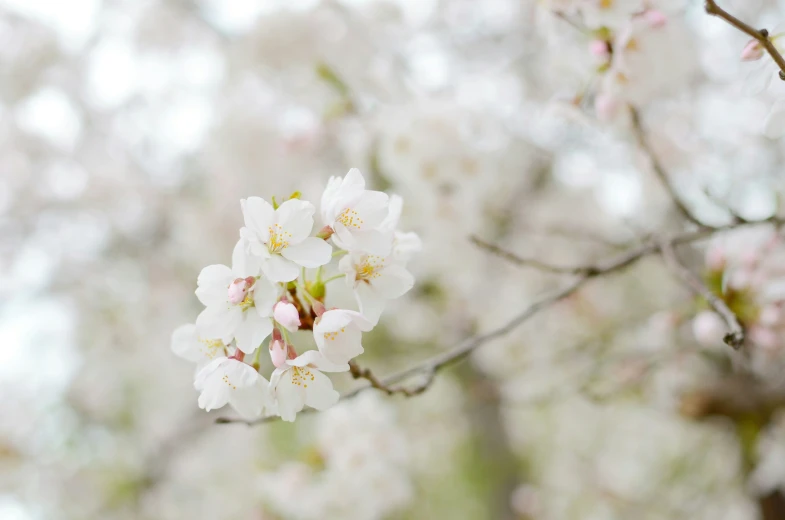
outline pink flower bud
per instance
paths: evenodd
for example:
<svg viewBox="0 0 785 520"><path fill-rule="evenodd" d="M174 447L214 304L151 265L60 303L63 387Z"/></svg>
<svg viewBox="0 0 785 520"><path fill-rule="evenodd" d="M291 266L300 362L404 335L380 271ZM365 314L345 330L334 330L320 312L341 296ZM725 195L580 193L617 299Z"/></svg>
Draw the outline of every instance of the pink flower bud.
<svg viewBox="0 0 785 520"><path fill-rule="evenodd" d="M710 246L706 253L705 262L708 269L714 272L720 272L725 269L727 262L727 257L724 248L718 245Z"/></svg>
<svg viewBox="0 0 785 520"><path fill-rule="evenodd" d="M594 105L597 116L601 121L610 121L616 115L619 106L617 101L614 97L603 93L601 93L596 95Z"/></svg>
<svg viewBox="0 0 785 520"><path fill-rule="evenodd" d="M763 56L764 52L763 48L760 43L756 40L750 40L743 49L741 53L741 61L755 61L761 59Z"/></svg>
<svg viewBox="0 0 785 520"><path fill-rule="evenodd" d="M252 277L248 277L244 279L240 278L235 279L230 285L228 289L228 299L231 304L240 304L245 298L249 289L253 286L255 279Z"/></svg>
<svg viewBox="0 0 785 520"><path fill-rule="evenodd" d="M325 306L320 302L315 300L312 304L312 308L317 317L321 317L321 316L326 310Z"/></svg>
<svg viewBox="0 0 785 520"><path fill-rule="evenodd" d="M660 28L667 24L668 19L666 15L660 11L651 9L644 11L643 16L644 18L651 28Z"/></svg>
<svg viewBox="0 0 785 520"><path fill-rule="evenodd" d="M718 345L722 343L722 339L725 333L725 327L721 318L715 313L711 311L703 311L693 318L692 327L693 333L698 343L706 347Z"/></svg>
<svg viewBox="0 0 785 520"><path fill-rule="evenodd" d="M283 342L275 340L271 342L269 348L271 360L274 366L277 368L283 365L287 358L287 349Z"/></svg>
<svg viewBox="0 0 785 520"><path fill-rule="evenodd" d="M274 320L291 332L293 332L297 330L301 324L297 308L290 302L282 300L275 304L274 309Z"/></svg>
<svg viewBox="0 0 785 520"><path fill-rule="evenodd" d="M609 48L607 42L603 40L595 39L590 42L589 47L591 54L599 58L607 58L609 55Z"/></svg>

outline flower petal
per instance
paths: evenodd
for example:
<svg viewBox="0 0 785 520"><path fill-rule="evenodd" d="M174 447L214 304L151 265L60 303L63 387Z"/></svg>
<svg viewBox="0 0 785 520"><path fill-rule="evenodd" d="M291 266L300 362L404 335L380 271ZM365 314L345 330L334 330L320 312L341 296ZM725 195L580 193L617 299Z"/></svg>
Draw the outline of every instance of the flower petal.
<svg viewBox="0 0 785 520"><path fill-rule="evenodd" d="M275 404L276 405L280 416L284 421L291 422L295 420L297 412L301 411L305 404L305 389L300 386L293 384L291 368L284 370L278 367L271 378L276 380L276 384L274 388ZM279 372L277 378L275 372Z"/></svg>
<svg viewBox="0 0 785 520"><path fill-rule="evenodd" d="M362 228L365 229L379 227L389 215L389 197L386 193L378 191L365 191L354 205L354 209L363 221Z"/></svg>
<svg viewBox="0 0 785 520"><path fill-rule="evenodd" d="M202 304L206 306L223 303L227 301L227 290L234 277L230 268L221 264L215 264L203 268L197 279L198 288L194 292Z"/></svg>
<svg viewBox="0 0 785 520"><path fill-rule="evenodd" d="M288 241L293 244L298 243L307 237L311 233L313 226L313 216L315 212L315 207L309 202L298 199L290 199L281 204L275 212L275 222L286 232L290 235Z"/></svg>
<svg viewBox="0 0 785 520"><path fill-rule="evenodd" d="M392 299L400 297L411 289L414 284L414 278L408 270L401 266L393 264L386 267L378 272L379 276L372 280L373 289L386 299Z"/></svg>
<svg viewBox="0 0 785 520"><path fill-rule="evenodd" d="M246 354L252 353L272 332L273 327L272 322L269 318L264 318L249 309L243 313L243 319L234 332L237 347Z"/></svg>
<svg viewBox="0 0 785 520"><path fill-rule="evenodd" d="M178 356L192 362L197 362L201 360L203 356L201 349L202 345L197 334L195 324L184 324L173 331L171 338L171 350Z"/></svg>
<svg viewBox="0 0 785 520"><path fill-rule="evenodd" d="M262 270L265 276L272 282L288 282L296 279L299 275L299 269L297 265L291 261L282 257L282 256L275 254L270 257L272 258L262 263Z"/></svg>
<svg viewBox="0 0 785 520"><path fill-rule="evenodd" d="M252 230L258 237L261 242L267 242L269 238L269 229L274 223L274 217L275 211L271 204L259 197L250 197L241 201L241 207L244 218L245 226Z"/></svg>
<svg viewBox="0 0 785 520"><path fill-rule="evenodd" d="M314 237L308 237L299 243L289 246L282 251L282 256L292 261L301 266L308 268L315 268L326 264L330 262L332 257L332 248L325 240Z"/></svg>
<svg viewBox="0 0 785 520"><path fill-rule="evenodd" d="M250 245L246 239L242 238L235 245L232 255L232 273L237 278L255 277L259 275L262 261L261 257L254 255L250 252Z"/></svg>
<svg viewBox="0 0 785 520"><path fill-rule="evenodd" d="M339 393L334 390L331 380L328 377L317 370L308 370L314 379L308 382L308 385L305 389L305 404L317 410L322 411L331 407L337 403L340 397Z"/></svg>
<svg viewBox="0 0 785 520"><path fill-rule="evenodd" d="M253 289L254 306L257 314L263 317L269 317L273 315L273 308L279 297L279 288L267 279L261 276L256 282Z"/></svg>
<svg viewBox="0 0 785 520"><path fill-rule="evenodd" d="M214 305L205 308L198 316L196 322L197 331L200 337L207 338L232 338L235 330L242 320L242 311L239 307L225 303L224 304Z"/></svg>
<svg viewBox="0 0 785 520"><path fill-rule="evenodd" d="M375 326L378 322L386 306L387 299L381 296L374 288L369 285L364 283L359 283L355 289L355 295L360 311L365 318L367 320Z"/></svg>
<svg viewBox="0 0 785 520"><path fill-rule="evenodd" d="M320 352L316 350L311 350L305 352L294 359L286 361L287 365L301 367L310 365L322 371L331 372L344 372L349 370L348 364L336 364L331 362Z"/></svg>

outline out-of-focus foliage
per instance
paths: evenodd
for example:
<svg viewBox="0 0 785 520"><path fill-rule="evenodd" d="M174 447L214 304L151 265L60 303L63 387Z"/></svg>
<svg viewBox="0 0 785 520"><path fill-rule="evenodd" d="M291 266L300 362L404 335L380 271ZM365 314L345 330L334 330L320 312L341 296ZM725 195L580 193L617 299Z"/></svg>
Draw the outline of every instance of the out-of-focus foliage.
<svg viewBox="0 0 785 520"><path fill-rule="evenodd" d="M591 284L510 334L479 349L463 364L442 372L427 392L410 399L368 393L292 424L217 425L197 408L190 369L168 350L171 330L196 316L195 279L203 265L227 262L241 222L239 198L301 193L316 201L327 178L358 166L375 186L405 198L404 227L421 235L425 251L409 266L419 280L414 290L395 302L366 341L362 364L383 375L450 348L466 335L498 326L564 277L512 266L471 244L471 233L528 257L562 265L587 264L638 243L644 235L682 226L629 130L627 103L643 113L650 143L695 215L713 225L730 221L726 206L748 219L774 215L783 186L783 145L760 132L782 84L757 97L746 96L740 53L746 37L703 13L699 2L663 2L668 21L660 32L625 20L604 22L620 35L627 30L623 79L611 76L590 47L597 34L558 17L572 2L519 0L6 0L0 2L0 459L0 518L4 520L83 519L538 519L760 519L761 498L785 487L785 425L776 406L763 412L704 418L705 389L723 385L739 362L717 336L716 320L654 258ZM760 246L772 237L743 230L714 238L724 263L703 262L703 245L681 252L694 271L737 280L756 353L744 371L766 390L783 383L778 243ZM727 1L737 16L773 26L785 16L777 1ZM346 375L333 378L338 389L357 385Z"/></svg>

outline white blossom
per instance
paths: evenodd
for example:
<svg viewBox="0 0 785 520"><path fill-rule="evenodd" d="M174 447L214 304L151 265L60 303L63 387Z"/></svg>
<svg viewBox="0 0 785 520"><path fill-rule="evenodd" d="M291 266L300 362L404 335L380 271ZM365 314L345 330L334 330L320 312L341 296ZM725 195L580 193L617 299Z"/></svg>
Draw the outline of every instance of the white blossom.
<svg viewBox="0 0 785 520"><path fill-rule="evenodd" d="M171 342L171 347L173 352L180 357L192 362L197 363L197 370L201 368L212 360L226 355L228 345L221 339L205 339L199 336L197 329L195 324L186 324L179 327L172 333Z"/></svg>
<svg viewBox="0 0 785 520"><path fill-rule="evenodd" d="M197 331L201 337L220 338L227 342L234 338L239 349L246 353L252 353L271 332L273 327L270 317L273 313L273 306L278 296L278 289L264 277L252 277L240 278L241 271L222 265L211 265L203 269L198 277L196 295L206 307L199 315L196 321ZM240 254L239 248L235 248L235 257ZM243 295L243 299L238 301L239 295Z"/></svg>
<svg viewBox="0 0 785 520"><path fill-rule="evenodd" d="M389 196L383 192L366 190L364 178L358 169L353 168L343 177L331 177L322 196L321 211L324 224L331 227L334 232L333 240L338 247L351 251L357 250L379 255L388 255L392 246L392 233L380 227L388 215Z"/></svg>
<svg viewBox="0 0 785 520"><path fill-rule="evenodd" d="M270 378L270 390L275 401L278 413L284 421L294 421L297 413L307 405L318 410L325 410L337 403L340 396L338 392L333 389L332 382L321 372L343 372L349 369L348 364L334 364L318 351L310 350L293 359L287 359L283 365L275 369Z"/></svg>
<svg viewBox="0 0 785 520"><path fill-rule="evenodd" d="M201 392L198 401L199 407L207 411L224 407L228 402L243 418L252 419L261 416L266 409L269 414L272 404L268 388L268 381L249 365L233 358L222 357L213 360L198 372L194 384L195 388Z"/></svg>
<svg viewBox="0 0 785 520"><path fill-rule="evenodd" d="M414 283L414 278L405 267L392 256L385 258L360 252L351 252L339 261L339 268L346 276L347 285L353 290L361 313L374 324L378 322L388 300L398 298L410 290Z"/></svg>
<svg viewBox="0 0 785 520"><path fill-rule="evenodd" d="M313 335L319 351L331 362L337 364L346 363L364 352L361 342L362 332L369 331L374 326L361 314L353 310L333 309L325 312L317 320L313 329Z"/></svg>
<svg viewBox="0 0 785 520"><path fill-rule="evenodd" d="M240 202L246 226L241 229L241 242L243 250L258 261L261 269L269 279L275 282L288 282L298 277L301 267L314 268L327 264L331 258L331 246L322 239L309 236L313 227L313 215L316 209L311 203L297 199L287 200L276 209L261 197L251 197Z"/></svg>

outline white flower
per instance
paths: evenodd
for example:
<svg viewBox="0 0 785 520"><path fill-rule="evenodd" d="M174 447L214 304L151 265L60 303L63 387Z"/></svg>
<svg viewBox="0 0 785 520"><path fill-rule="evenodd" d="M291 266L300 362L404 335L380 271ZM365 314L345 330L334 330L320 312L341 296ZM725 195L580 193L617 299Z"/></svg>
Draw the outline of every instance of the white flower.
<svg viewBox="0 0 785 520"><path fill-rule="evenodd" d="M362 332L371 330L373 326L364 316L355 311L339 309L335 309L324 312L313 327L313 335L319 351L332 363L340 364L345 363L364 352L361 342Z"/></svg>
<svg viewBox="0 0 785 520"><path fill-rule="evenodd" d="M270 383L271 392L276 404L278 413L284 421L294 421L297 413L306 405L319 410L324 410L334 405L338 400L340 396L333 388L330 379L321 372L343 372L349 369L348 364L336 365L327 360L319 351L312 350L304 353L294 359L287 360L282 366L275 369L271 376Z"/></svg>
<svg viewBox="0 0 785 520"><path fill-rule="evenodd" d="M392 233L380 227L388 215L389 197L383 192L366 190L363 175L356 169L351 169L344 178L338 177L331 177L322 196L321 211L324 224L332 228L334 232L333 240L338 247L351 251L358 250L385 256L390 252L392 245Z"/></svg>
<svg viewBox="0 0 785 520"><path fill-rule="evenodd" d="M276 209L266 201L258 197L251 197L241 201L245 224L241 231L241 238L239 244L246 254L256 259L265 275L274 282L287 282L296 279L299 274L300 267L313 268L327 264L331 258L332 248L325 240L309 236L313 227L313 215L316 209L311 203L297 199L287 200Z"/></svg>
<svg viewBox="0 0 785 520"><path fill-rule="evenodd" d="M206 307L199 315L196 321L196 325L199 336L207 338L220 338L228 344L234 337L238 348L247 354L253 352L271 332L273 327L271 319L274 304L278 297L278 289L263 277L257 279L252 277L240 278L244 272L236 267L240 262L234 261L235 270L223 265L213 265L205 267L198 277L196 295ZM233 259L243 255L236 246ZM238 301L239 295L243 295L243 299Z"/></svg>
<svg viewBox="0 0 785 520"><path fill-rule="evenodd" d="M339 264L340 271L346 274L346 281L348 286L353 289L360 311L371 323L376 324L380 317L388 300L398 298L410 290L414 283L414 279L407 269L398 263L393 255L387 258L355 252L351 252L342 259Z"/></svg>
<svg viewBox="0 0 785 520"><path fill-rule="evenodd" d="M274 305L274 315L275 321L288 330L288 331L293 332L297 331L301 324L297 308L291 303L287 301L280 301Z"/></svg>
<svg viewBox="0 0 785 520"><path fill-rule="evenodd" d="M266 410L268 414L272 411L272 403L268 389L268 381L249 365L233 358L222 357L212 361L197 373L194 385L201 393L198 400L199 407L207 411L223 407L228 403L242 416L247 419L257 418Z"/></svg>
<svg viewBox="0 0 785 520"><path fill-rule="evenodd" d="M178 356L189 361L197 363L197 369L199 369L217 357L222 357L226 355L226 345L222 339L204 339L198 335L195 324L186 324L177 328L173 333L171 339L171 349Z"/></svg>
<svg viewBox="0 0 785 520"><path fill-rule="evenodd" d="M392 256L399 262L405 265L415 253L421 252L422 244L421 240L417 234L413 232L402 232L397 230L402 211L403 201L401 197L397 195L391 195L389 202L389 211L388 215L383 222L380 227L384 231L388 231L393 232Z"/></svg>

